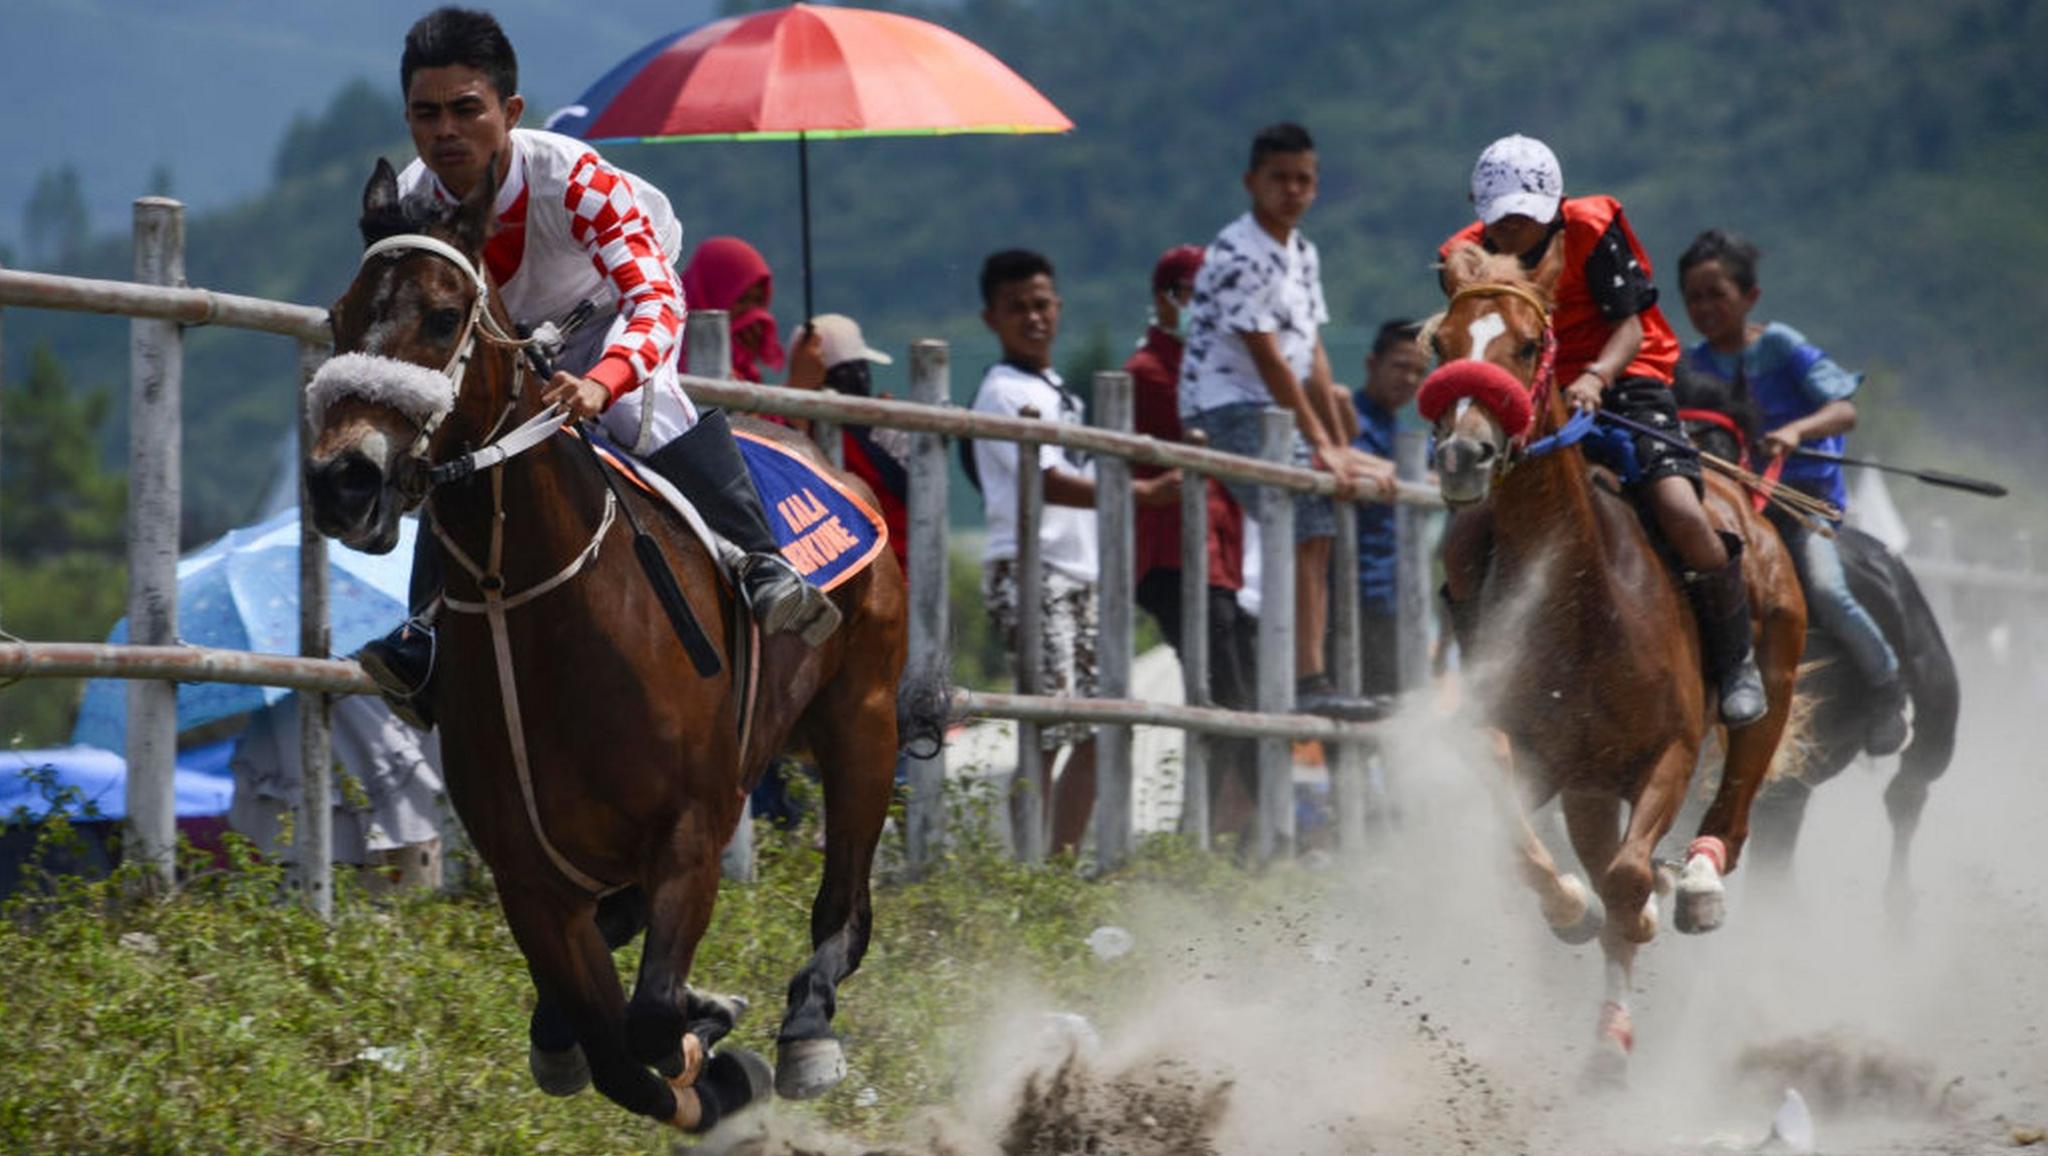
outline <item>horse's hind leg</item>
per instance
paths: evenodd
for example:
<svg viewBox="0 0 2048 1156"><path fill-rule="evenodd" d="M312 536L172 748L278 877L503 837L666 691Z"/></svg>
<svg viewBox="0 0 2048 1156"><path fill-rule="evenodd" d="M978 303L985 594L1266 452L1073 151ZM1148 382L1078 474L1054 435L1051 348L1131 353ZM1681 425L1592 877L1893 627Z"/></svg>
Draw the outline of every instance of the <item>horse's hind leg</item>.
<svg viewBox="0 0 2048 1156"><path fill-rule="evenodd" d="M805 715L806 729L821 762L826 826L825 866L811 916L813 954L788 985L788 1008L779 1030L776 1087L782 1097L799 1099L818 1096L845 1077L843 1046L831 1031L837 985L857 969L867 947L873 921L868 877L893 790L897 728L893 684L870 680L859 686L843 668L838 679L824 687Z"/></svg>
<svg viewBox="0 0 2048 1156"><path fill-rule="evenodd" d="M1770 706L1762 720L1730 732L1722 779L1687 854L1686 872L1698 880L1710 869L1717 878L1734 870L1748 836L1751 805L1766 779L1791 714L1798 663L1804 647L1805 617L1796 606L1776 609L1766 615L1758 646L1758 659ZM1688 915L1679 920L1680 931L1692 931Z"/></svg>

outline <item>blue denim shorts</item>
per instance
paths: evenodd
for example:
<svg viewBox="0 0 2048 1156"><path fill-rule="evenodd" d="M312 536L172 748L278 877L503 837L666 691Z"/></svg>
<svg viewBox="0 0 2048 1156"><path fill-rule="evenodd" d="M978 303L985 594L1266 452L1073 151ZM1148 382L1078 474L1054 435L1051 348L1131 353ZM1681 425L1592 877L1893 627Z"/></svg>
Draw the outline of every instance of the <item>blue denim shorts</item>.
<svg viewBox="0 0 2048 1156"><path fill-rule="evenodd" d="M1218 407L1186 417L1183 421L1185 428L1202 430L1209 438L1209 449L1250 457L1260 457L1262 436L1262 413L1269 407L1260 403L1245 403ZM1336 531L1333 502L1325 495L1296 494L1294 498L1294 536L1296 541L1333 537ZM1256 518L1259 508L1259 485L1233 480L1223 480L1226 487L1249 517ZM1293 465L1311 469L1311 457L1305 438L1297 431L1293 436Z"/></svg>

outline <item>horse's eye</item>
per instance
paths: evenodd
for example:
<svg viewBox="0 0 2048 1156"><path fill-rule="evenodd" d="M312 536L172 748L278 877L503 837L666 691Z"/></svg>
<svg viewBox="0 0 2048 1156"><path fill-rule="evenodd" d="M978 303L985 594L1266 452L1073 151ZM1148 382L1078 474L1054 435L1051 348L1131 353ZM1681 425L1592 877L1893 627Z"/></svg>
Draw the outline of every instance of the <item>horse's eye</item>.
<svg viewBox="0 0 2048 1156"><path fill-rule="evenodd" d="M425 335L438 340L443 340L452 337L461 320L461 312L457 309L449 307L436 309L428 313L422 324L422 330Z"/></svg>
<svg viewBox="0 0 2048 1156"><path fill-rule="evenodd" d="M1518 357L1524 361L1531 361L1539 354L1540 347L1538 342L1532 340L1524 343L1518 352Z"/></svg>

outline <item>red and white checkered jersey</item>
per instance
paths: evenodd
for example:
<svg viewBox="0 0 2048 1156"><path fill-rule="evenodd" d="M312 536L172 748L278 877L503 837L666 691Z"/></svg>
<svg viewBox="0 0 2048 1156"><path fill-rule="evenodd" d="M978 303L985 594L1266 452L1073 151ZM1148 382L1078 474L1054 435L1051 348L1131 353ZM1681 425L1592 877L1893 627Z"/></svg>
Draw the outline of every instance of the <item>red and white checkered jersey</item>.
<svg viewBox="0 0 2048 1156"><path fill-rule="evenodd" d="M629 318L626 327L587 375L603 384L615 399L636 388L678 351L686 308L674 264L681 251L682 230L664 194L648 182L610 164L585 142L543 130L512 130L512 165L496 200L497 226L484 251L487 265L514 320L531 326L562 318L584 300L594 300L603 318L606 307ZM446 203L457 200L418 159L399 176L402 195L428 195Z"/></svg>

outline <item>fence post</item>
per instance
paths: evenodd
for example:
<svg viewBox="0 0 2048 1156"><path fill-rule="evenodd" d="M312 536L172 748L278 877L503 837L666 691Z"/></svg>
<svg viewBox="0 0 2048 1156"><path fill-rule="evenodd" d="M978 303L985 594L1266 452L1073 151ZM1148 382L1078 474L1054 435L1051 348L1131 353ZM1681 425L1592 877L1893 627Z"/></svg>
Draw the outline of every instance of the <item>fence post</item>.
<svg viewBox="0 0 2048 1156"><path fill-rule="evenodd" d="M1276 486L1261 487L1259 516L1261 560L1261 588L1258 633L1258 710L1270 713L1292 713L1295 699L1295 559L1293 492ZM1259 740L1259 787L1256 853L1262 863L1292 852L1295 833L1292 744L1287 738L1264 737ZM1294 418L1291 411L1269 406L1262 415L1261 457L1272 463L1289 464L1293 459Z"/></svg>
<svg viewBox="0 0 2048 1156"><path fill-rule="evenodd" d="M1130 460L1110 454L1097 458L1096 510L1099 548L1098 591L1099 601L1098 696L1111 699L1129 699L1134 661L1134 511ZM1096 859L1099 867L1107 871L1122 864L1131 849L1133 800L1132 727L1123 723L1100 726L1097 733ZM1094 375L1094 394L1099 426L1120 433L1131 433L1134 417L1133 385L1129 373L1105 370Z"/></svg>
<svg viewBox="0 0 2048 1156"><path fill-rule="evenodd" d="M128 520L128 641L138 645L171 645L177 640L176 571L180 531L182 332L175 321L132 320ZM149 864L165 885L175 880L174 764L176 745L176 684L138 679L127 686L126 797L129 820L128 859ZM179 286L185 282L182 204L168 198L144 197L134 202L134 280L150 285Z"/></svg>
<svg viewBox="0 0 2048 1156"><path fill-rule="evenodd" d="M298 874L304 903L322 919L332 918L332 843L330 697L322 692L300 691L297 704L300 732L301 789L297 827ZM304 466L313 440L305 388L329 352L323 344L309 341L300 343L300 378L297 413L300 441L300 655L326 659L330 649L326 543L306 514L309 496Z"/></svg>
<svg viewBox="0 0 2048 1156"><path fill-rule="evenodd" d="M692 375L724 380L731 377L730 315L724 310L691 309L685 317L685 350ZM756 876L752 822L753 814L750 796L743 804L739 823L722 852L721 869L726 878L741 882L753 882Z"/></svg>
<svg viewBox="0 0 2048 1156"><path fill-rule="evenodd" d="M1211 705L1210 678L1208 580L1208 479L1204 475L1183 471L1180 504L1181 659L1186 704L1198 706ZM1184 791L1181 829L1206 851L1211 845L1211 802L1209 790L1209 737L1199 731L1183 730ZM1189 431L1186 439L1195 444L1206 444L1206 436L1199 430Z"/></svg>
<svg viewBox="0 0 2048 1156"><path fill-rule="evenodd" d="M914 688L949 684L949 625L948 464L946 439L940 434L920 432L912 434L907 503L910 541L908 547L910 609L907 684ZM909 797L906 804L907 850L912 865L920 867L929 862L943 834L943 794L946 760L942 742L930 756L908 756ZM950 400L949 349L944 341L923 340L913 343L910 353L910 400L937 408Z"/></svg>
<svg viewBox="0 0 2048 1156"><path fill-rule="evenodd" d="M1016 680L1019 695L1042 694L1040 678L1043 650L1041 628L1043 589L1041 527L1043 507L1043 476L1039 464L1039 442L1017 442L1017 501L1015 570L1017 599ZM1023 863L1038 864L1045 860L1049 841L1049 818L1046 809L1051 789L1040 738L1041 724L1021 720L1018 725L1018 778L1012 795L1016 852ZM1041 416L1034 406L1022 407L1019 416L1035 420Z"/></svg>
<svg viewBox="0 0 2048 1156"><path fill-rule="evenodd" d="M1330 583L1331 667L1337 691L1356 700L1361 694L1363 685L1360 626L1360 589L1357 505L1349 501L1335 501L1336 532L1332 550ZM1366 761L1369 749L1361 742L1343 741L1327 744L1340 850L1349 855L1361 854L1366 846Z"/></svg>
<svg viewBox="0 0 2048 1156"><path fill-rule="evenodd" d="M1399 690L1405 692L1426 684L1430 665L1433 615L1429 581L1432 565L1427 549L1427 520L1433 512L1413 504L1399 504L1395 510L1396 538L1396 584L1397 678ZM1394 448L1397 479L1417 483L1425 481L1428 434L1418 430L1405 430L1396 433Z"/></svg>

